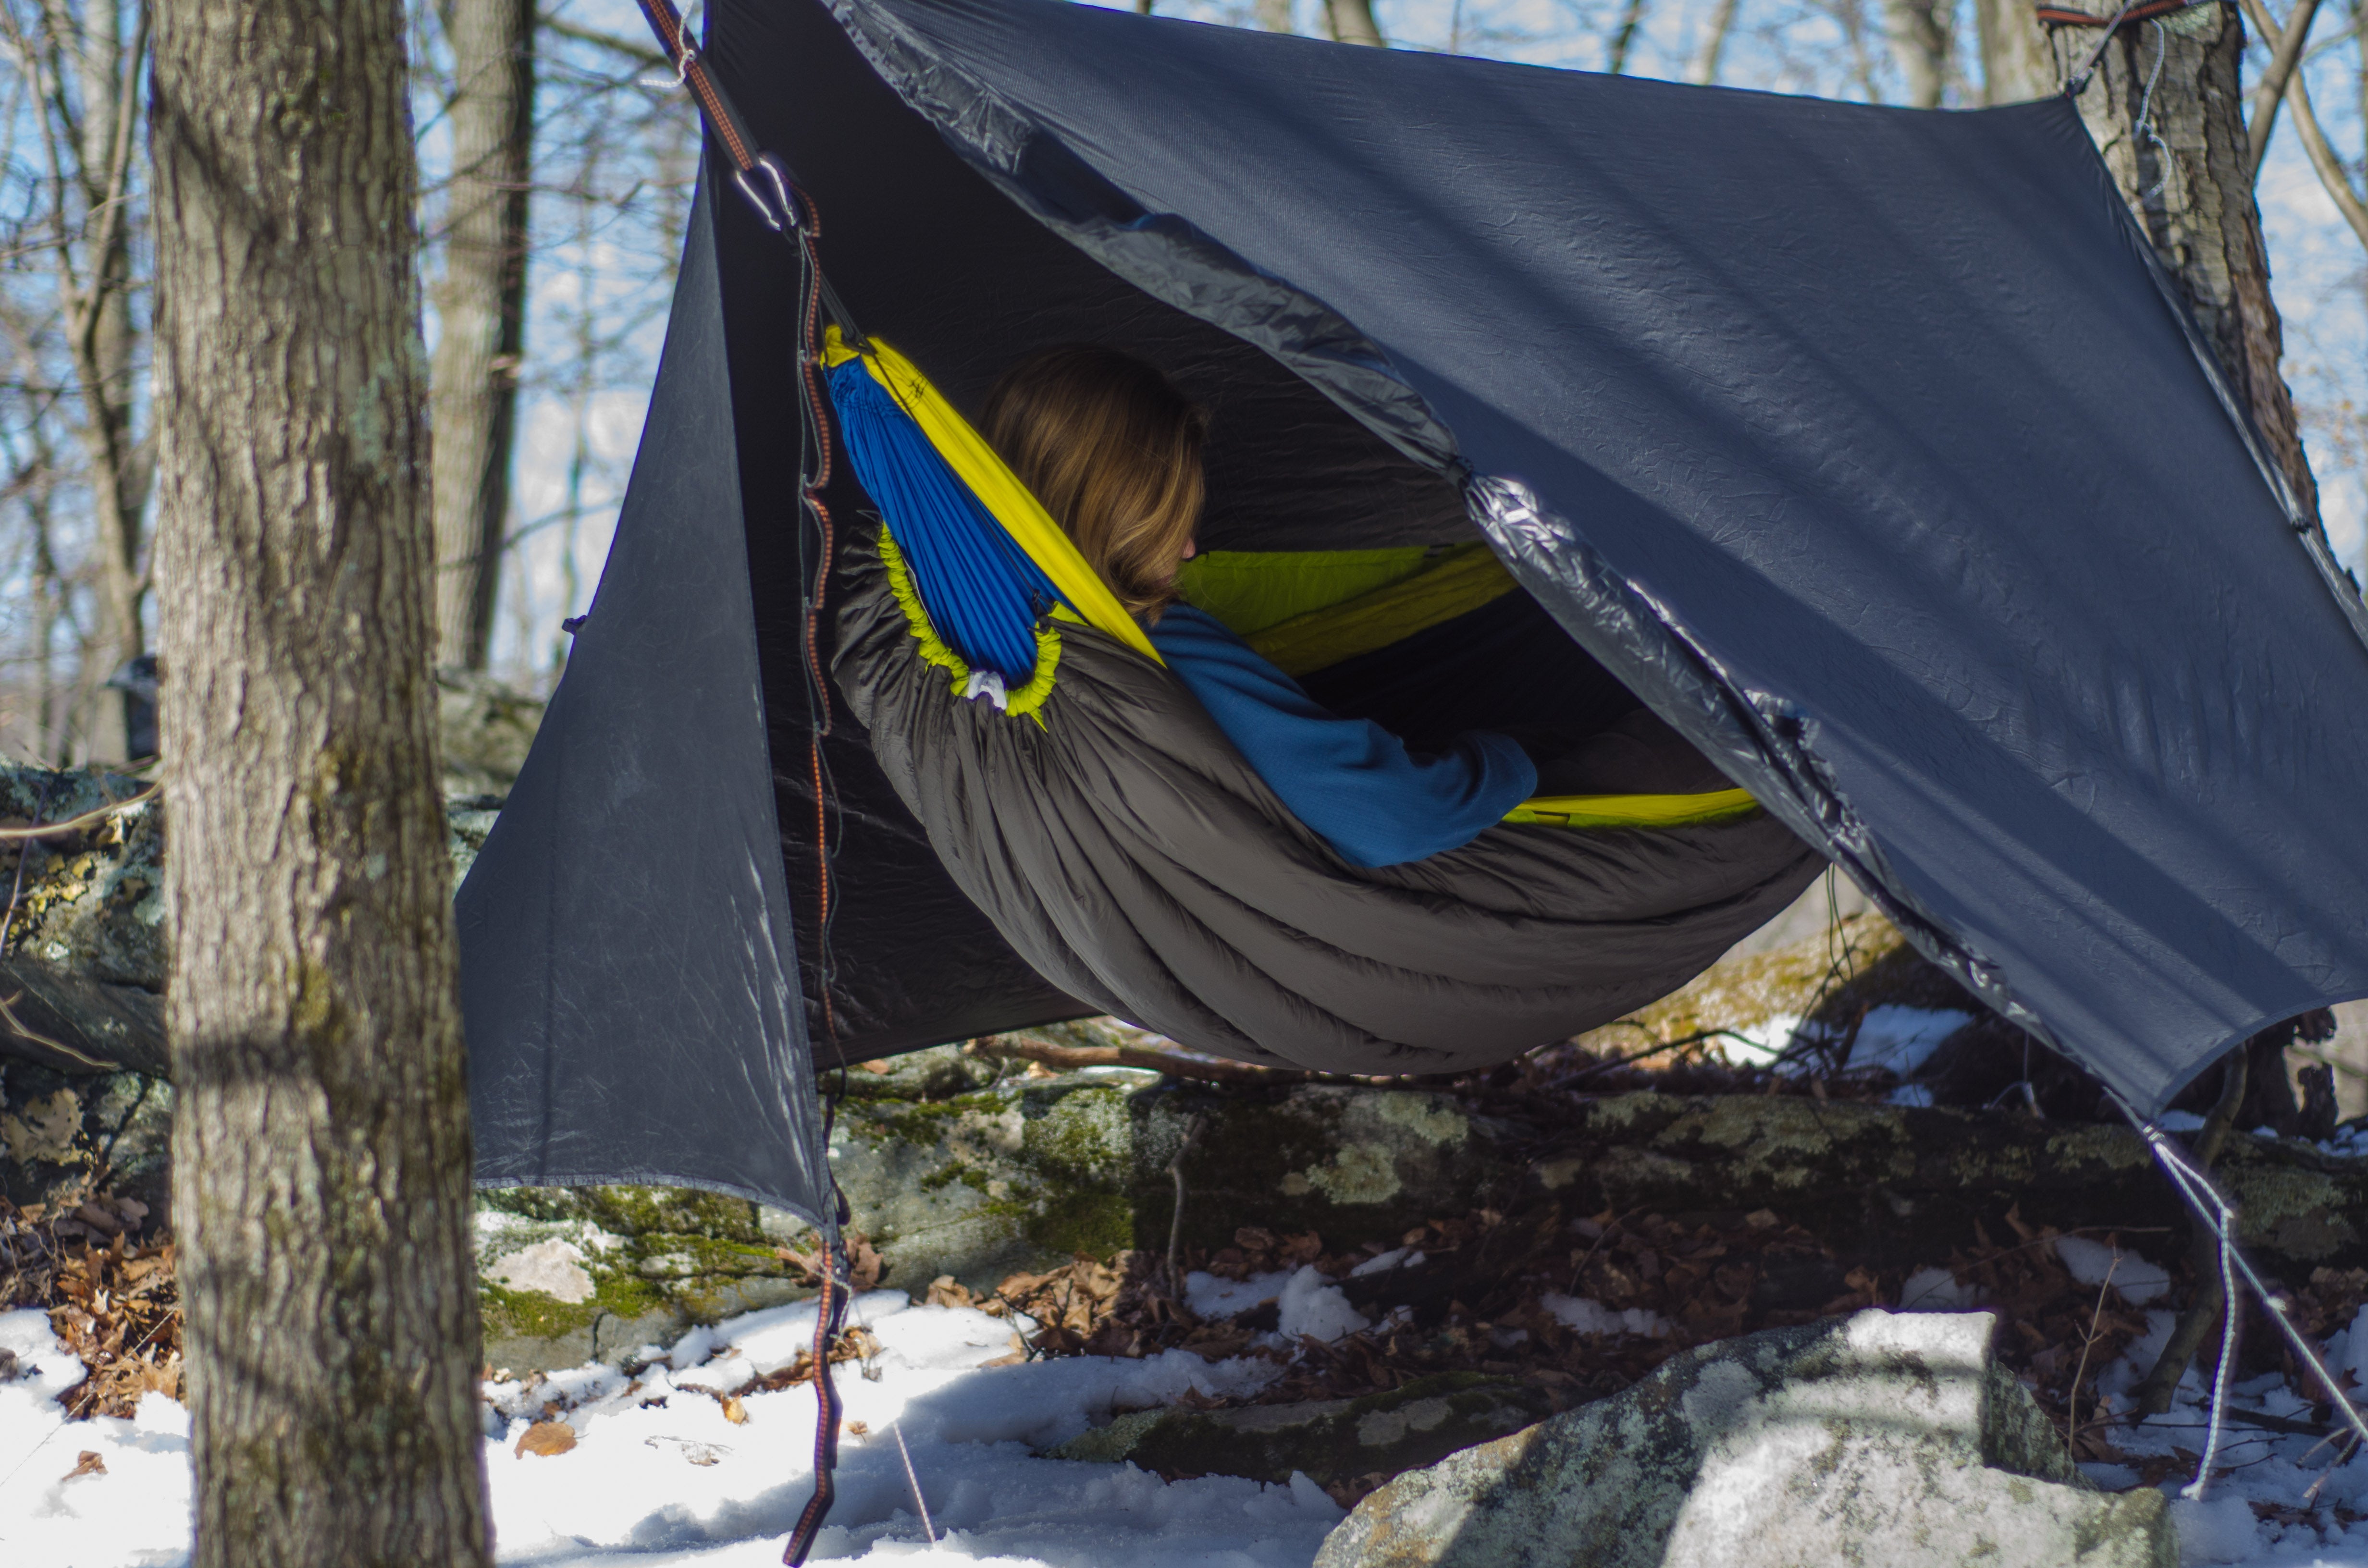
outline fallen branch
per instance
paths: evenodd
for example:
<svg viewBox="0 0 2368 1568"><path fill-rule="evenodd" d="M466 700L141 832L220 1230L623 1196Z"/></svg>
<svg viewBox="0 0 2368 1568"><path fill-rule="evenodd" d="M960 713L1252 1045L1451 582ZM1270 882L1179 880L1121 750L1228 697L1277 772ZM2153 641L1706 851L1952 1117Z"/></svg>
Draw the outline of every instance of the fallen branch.
<svg viewBox="0 0 2368 1568"><path fill-rule="evenodd" d="M88 811L53 824L18 828L0 828L0 842L26 841L74 831L113 815L143 804L159 794L162 787L159 783L150 785L131 797Z"/></svg>
<svg viewBox="0 0 2368 1568"><path fill-rule="evenodd" d="M1179 1051L1132 1045L1087 1047L1062 1046L1017 1034L987 1036L971 1041L970 1052L989 1058L1034 1062L1067 1073L1093 1067L1122 1067L1154 1072L1178 1078L1209 1083L1282 1086L1319 1083L1370 1085L1395 1082L1390 1078L1349 1075L1262 1066Z"/></svg>

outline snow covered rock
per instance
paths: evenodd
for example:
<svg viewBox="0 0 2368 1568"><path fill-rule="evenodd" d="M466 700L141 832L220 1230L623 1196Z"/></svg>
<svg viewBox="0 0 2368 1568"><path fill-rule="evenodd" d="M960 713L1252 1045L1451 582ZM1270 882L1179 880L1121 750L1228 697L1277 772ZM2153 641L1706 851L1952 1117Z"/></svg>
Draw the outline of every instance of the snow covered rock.
<svg viewBox="0 0 2368 1568"><path fill-rule="evenodd" d="M1553 1403L1543 1388L1514 1379L1452 1373L1417 1380L1397 1389L1355 1399L1250 1406L1213 1411L1178 1407L1129 1414L1049 1450L1048 1458L1108 1462L1124 1460L1171 1480L1220 1473L1285 1484L1295 1471L1322 1485L1378 1473L1396 1473L1527 1426L1552 1413Z"/></svg>
<svg viewBox="0 0 2368 1568"><path fill-rule="evenodd" d="M1982 1562L1988 1568L2173 1568L2178 1551L2160 1492L2101 1494L2072 1468L2056 1436L2023 1389L1991 1357L1992 1315L1864 1312L1849 1318L1764 1332L1681 1353L1627 1392L1405 1475L1365 1499L1326 1541L1315 1568L1796 1568L1855 1562L1907 1568Z"/></svg>

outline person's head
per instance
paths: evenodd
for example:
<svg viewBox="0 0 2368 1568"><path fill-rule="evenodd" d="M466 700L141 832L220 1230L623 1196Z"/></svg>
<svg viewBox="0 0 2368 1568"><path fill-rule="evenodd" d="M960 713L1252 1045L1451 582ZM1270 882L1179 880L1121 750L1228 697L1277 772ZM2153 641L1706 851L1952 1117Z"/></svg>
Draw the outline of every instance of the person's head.
<svg viewBox="0 0 2368 1568"><path fill-rule="evenodd" d="M1151 365L1099 345L1051 347L1027 356L1006 371L988 394L984 419L985 437L1062 528L1129 612L1153 619L1175 597L1176 568L1191 554L1204 494L1201 457L1207 417Z"/></svg>

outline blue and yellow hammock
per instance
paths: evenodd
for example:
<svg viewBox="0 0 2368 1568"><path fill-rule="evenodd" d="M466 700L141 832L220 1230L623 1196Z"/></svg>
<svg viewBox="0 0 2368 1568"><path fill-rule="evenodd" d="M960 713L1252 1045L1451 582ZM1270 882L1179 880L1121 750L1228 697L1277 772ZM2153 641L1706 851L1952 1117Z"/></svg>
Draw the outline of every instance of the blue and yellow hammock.
<svg viewBox="0 0 2368 1568"><path fill-rule="evenodd" d="M971 425L900 352L877 337L851 346L835 325L826 333L824 363L844 446L859 480L882 515L881 554L892 590L928 663L947 671L956 696L991 699L1008 715L1042 722L1059 662L1061 620L1090 626L1154 663L1164 663L1143 627L1127 612L1043 506ZM1190 562L1181 583L1185 597L1230 627L1288 675L1304 676L1443 623L1514 590L1513 579L1484 543L1438 552L1422 549L1313 552L1210 552ZM1672 827L1731 820L1757 809L1747 790L1732 789L1703 793L1538 797L1515 807L1505 822L1580 828Z"/></svg>

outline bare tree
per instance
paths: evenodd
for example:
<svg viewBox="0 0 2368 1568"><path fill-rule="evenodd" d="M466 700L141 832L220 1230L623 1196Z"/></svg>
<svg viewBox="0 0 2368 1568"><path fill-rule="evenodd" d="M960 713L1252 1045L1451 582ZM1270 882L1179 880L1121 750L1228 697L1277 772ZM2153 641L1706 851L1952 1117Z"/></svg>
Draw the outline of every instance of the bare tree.
<svg viewBox="0 0 2368 1568"><path fill-rule="evenodd" d="M416 189L400 1L168 0L160 8L150 123L159 227L160 641L171 672L163 715L173 849L165 872L175 978L166 1004L177 1099L173 1164L201 1568L491 1562L482 1460L468 1124L431 673L433 554L416 278Z"/></svg>
<svg viewBox="0 0 2368 1568"><path fill-rule="evenodd" d="M1713 0L1713 7L1690 77L1696 85L1708 85L1717 84L1726 45L1732 31L1737 10L1737 0Z"/></svg>
<svg viewBox="0 0 2368 1568"><path fill-rule="evenodd" d="M1372 0L1326 0L1328 19L1334 38L1338 41L1380 47L1386 44L1375 17Z"/></svg>
<svg viewBox="0 0 2368 1568"><path fill-rule="evenodd" d="M1645 9L1645 0L1624 0L1607 45L1605 71L1615 75L1625 74L1634 42L1641 28Z"/></svg>
<svg viewBox="0 0 2368 1568"><path fill-rule="evenodd" d="M1974 0L1975 27L1983 74L1981 100L1987 106L2035 100L2055 94L2061 86L2057 63L2045 34L2032 19L2032 6L2024 0Z"/></svg>
<svg viewBox="0 0 2368 1568"><path fill-rule="evenodd" d="M122 758L132 699L97 703L107 673L146 651L143 618L148 588L144 517L150 480L150 446L141 426L145 348L135 242L142 224L134 133L148 30L148 8L139 0L8 0L0 6L0 28L32 101L25 108L38 132L39 172L25 192L32 214L15 237L40 247L54 294L50 315L10 335L28 392L55 361L63 394L44 415L64 417L81 451L75 484L87 494L97 616L80 662L87 754Z"/></svg>
<svg viewBox="0 0 2368 1568"><path fill-rule="evenodd" d="M2301 65L2306 34L2316 11L2316 0L2298 5L2283 28L2260 0L2248 0L2248 13L2272 45L2273 56L2256 90L2254 114L2248 129L2248 153L2256 176L2274 128L2276 108L2281 99L2293 105L2296 133L2325 190L2361 244L2368 247L2368 205L2344 160L2333 148L2317 115ZM2361 109L2368 113L2368 48L2360 44L2361 6L2354 5L2355 48L2360 50L2355 80Z"/></svg>
<svg viewBox="0 0 2368 1568"><path fill-rule="evenodd" d="M1955 0L1884 0L1884 7L1893 54L1904 81L1904 102L1913 107L1930 108L1941 107L1951 74L1956 21Z"/></svg>
<svg viewBox="0 0 2368 1568"><path fill-rule="evenodd" d="M2238 80L2244 32L2232 6L2212 4L2176 13L2172 20L2123 27L2106 41L2078 102L2085 121L2127 200L2215 351L2221 368L2307 518L2317 519L2317 487L2303 448L2294 400L2281 372L2283 329L2270 290L2266 244L2253 192L2253 165ZM2061 73L2069 78L2096 50L2097 32L2066 28L2053 39Z"/></svg>
<svg viewBox="0 0 2368 1568"><path fill-rule="evenodd" d="M447 193L443 277L436 293L439 334L432 371L439 663L474 670L485 668L492 641L499 566L508 516L518 383L523 357L533 138L534 0L442 0L438 9L452 57L454 89L449 109L454 161Z"/></svg>

